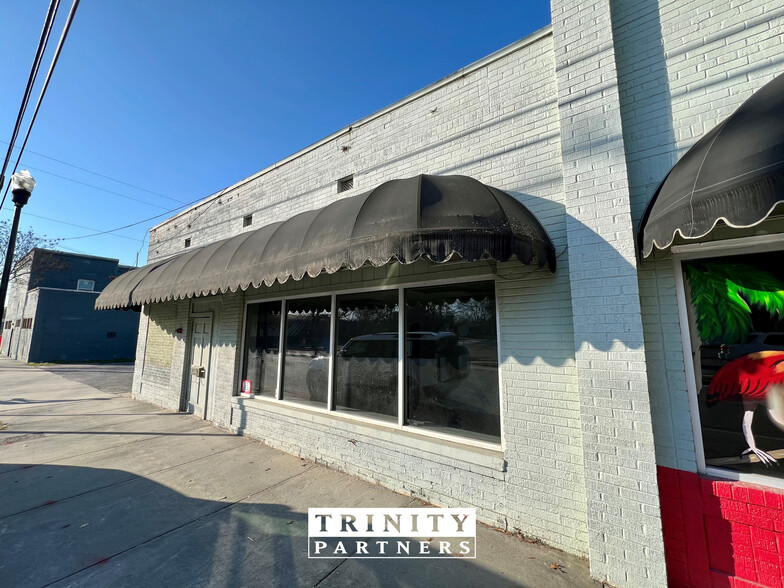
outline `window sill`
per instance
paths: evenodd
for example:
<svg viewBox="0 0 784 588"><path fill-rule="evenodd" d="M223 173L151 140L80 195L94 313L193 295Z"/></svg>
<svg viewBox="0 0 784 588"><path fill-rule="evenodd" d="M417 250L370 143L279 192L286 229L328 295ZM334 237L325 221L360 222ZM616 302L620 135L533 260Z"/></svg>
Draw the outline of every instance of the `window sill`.
<svg viewBox="0 0 784 588"><path fill-rule="evenodd" d="M506 472L506 463L502 446L469 439L464 439L433 432L390 424L371 418L346 414L268 398L258 397L252 399L233 396L232 405L251 412L255 409L266 411L297 419L301 421L327 427L334 427L339 423L340 429L348 434L366 435L380 441L403 444L408 448L450 459L456 460L500 472Z"/></svg>
<svg viewBox="0 0 784 588"><path fill-rule="evenodd" d="M708 466L704 473L700 473L700 475L732 481L754 484L779 489L784 489L784 479L760 474L739 472L723 468Z"/></svg>

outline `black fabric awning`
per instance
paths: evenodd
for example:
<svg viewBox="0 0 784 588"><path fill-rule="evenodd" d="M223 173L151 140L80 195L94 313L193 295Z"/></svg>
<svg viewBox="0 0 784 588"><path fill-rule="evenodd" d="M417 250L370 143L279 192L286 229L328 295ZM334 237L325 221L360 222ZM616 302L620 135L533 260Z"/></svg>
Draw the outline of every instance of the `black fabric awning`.
<svg viewBox="0 0 784 588"><path fill-rule="evenodd" d="M780 75L757 91L723 122L709 132L683 155L657 189L642 219L638 236L640 249L644 257L649 255L654 247L665 250L678 234L689 240L704 237L720 221L734 228L751 227L764 220L784 198L784 75Z"/></svg>
<svg viewBox="0 0 784 588"><path fill-rule="evenodd" d="M556 262L553 244L537 218L513 196L466 176L439 176L421 175L412 178L388 181L367 193L339 200L323 208L298 214L283 222L274 223L123 274L109 284L96 300L96 309L137 307L143 304L256 287L324 273L333 274L342 268L357 269L368 263L378 267L394 260L408 264L424 257L434 262L445 262L455 254L467 262L488 258L504 262L515 256L523 263L555 271Z"/></svg>

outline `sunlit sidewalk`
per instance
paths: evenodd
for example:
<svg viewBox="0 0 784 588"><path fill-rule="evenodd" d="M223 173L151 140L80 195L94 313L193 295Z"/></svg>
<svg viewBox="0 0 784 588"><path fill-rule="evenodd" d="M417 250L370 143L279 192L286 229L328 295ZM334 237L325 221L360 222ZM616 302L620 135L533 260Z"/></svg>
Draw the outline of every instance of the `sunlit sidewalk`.
<svg viewBox="0 0 784 588"><path fill-rule="evenodd" d="M175 413L97 389L3 357L0 361L0 555L0 577L5 586L198 586L202 585L307 586L594 586L585 560L481 526L477 531L477 559L308 559L307 507L369 507L422 506L417 501L224 431L187 414Z"/></svg>

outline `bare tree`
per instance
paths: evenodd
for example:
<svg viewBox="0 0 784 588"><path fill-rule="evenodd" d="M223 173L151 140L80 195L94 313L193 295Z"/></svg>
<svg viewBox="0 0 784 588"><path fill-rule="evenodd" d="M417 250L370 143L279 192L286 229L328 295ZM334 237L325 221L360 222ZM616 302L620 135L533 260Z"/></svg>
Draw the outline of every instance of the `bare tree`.
<svg viewBox="0 0 784 588"><path fill-rule="evenodd" d="M25 231L18 231L12 267L16 268L17 264L34 248L54 248L62 239L50 238L45 235L41 236L36 235L32 229L30 227ZM4 264L10 236L11 228L11 221L0 221L0 268ZM24 264L13 271L22 270L25 266ZM27 271L31 270L28 266Z"/></svg>
<svg viewBox="0 0 784 588"><path fill-rule="evenodd" d="M22 280L27 276L26 289L32 289L42 281L43 281L47 272L54 271L63 271L69 268L70 264L64 261L61 256L54 252L37 247L36 250L32 250L13 265L12 275L12 279L17 281Z"/></svg>

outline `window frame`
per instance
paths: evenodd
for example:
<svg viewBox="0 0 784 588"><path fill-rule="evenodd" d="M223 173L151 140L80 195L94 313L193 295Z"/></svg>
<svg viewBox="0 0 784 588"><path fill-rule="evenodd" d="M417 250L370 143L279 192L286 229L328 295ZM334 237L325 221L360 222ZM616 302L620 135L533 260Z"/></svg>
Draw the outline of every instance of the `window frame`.
<svg viewBox="0 0 784 588"><path fill-rule="evenodd" d="M330 290L326 292L315 289L309 293L293 294L280 293L247 297L244 302L239 353L244 356L244 345L247 329L248 305L262 302L281 302L281 322L276 394L274 398L258 396L252 399L239 397L241 387L243 359L240 360L232 398L242 403L257 402L284 406L307 412L311 412L365 424L376 428L389 429L411 435L431 438L496 451L505 450L504 419L505 415L501 352L500 310L498 295L498 280L496 274L486 273L481 275L425 280L413 280L400 283ZM497 443L461 435L405 425L405 337L398 336L398 414L396 423L351 412L336 410L334 404L334 371L337 323L337 295L394 290L398 291L398 334L405 329L405 290L471 282L492 282L494 295L496 339L500 438ZM330 296L331 306L327 402L326 407L318 407L287 400L281 397L282 391L283 362L286 326L284 321L287 301L327 296Z"/></svg>
<svg viewBox="0 0 784 588"><path fill-rule="evenodd" d="M91 292L95 292L96 281L94 280L82 278L77 278L77 288L76 286L77 291ZM91 284L91 288L81 288L79 284L85 282Z"/></svg>
<svg viewBox="0 0 784 588"><path fill-rule="evenodd" d="M691 332L682 263L684 261L780 251L784 251L784 234L754 236L692 244L676 245L671 248L681 335L686 383L695 451L695 458L698 474L729 480L752 483L770 487L784 489L784 478L777 478L756 473L750 474L713 466L706 466L704 444L699 413L698 393L694 363L695 354L691 340Z"/></svg>
<svg viewBox="0 0 784 588"><path fill-rule="evenodd" d="M337 194L353 190L355 187L354 178L354 174L350 174L337 180ZM347 185L350 181L351 185L347 187Z"/></svg>

